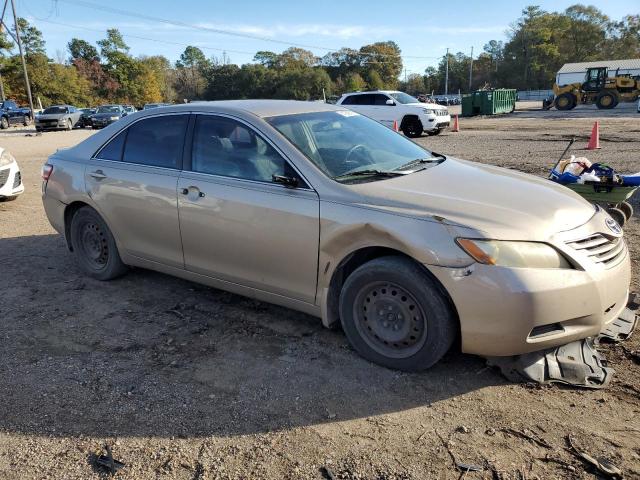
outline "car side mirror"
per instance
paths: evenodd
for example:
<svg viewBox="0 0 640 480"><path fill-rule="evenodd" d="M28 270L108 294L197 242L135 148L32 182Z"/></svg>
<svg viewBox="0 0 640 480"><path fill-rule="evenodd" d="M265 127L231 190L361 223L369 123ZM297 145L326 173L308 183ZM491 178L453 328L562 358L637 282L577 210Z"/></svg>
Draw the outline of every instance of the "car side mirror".
<svg viewBox="0 0 640 480"><path fill-rule="evenodd" d="M278 183L283 185L288 188L297 188L299 184L299 180L297 178L283 175L277 175L272 175L272 180L274 183Z"/></svg>
<svg viewBox="0 0 640 480"><path fill-rule="evenodd" d="M389 99L387 99L385 103L387 104L385 105L391 106L395 106L396 104L393 100Z"/></svg>
<svg viewBox="0 0 640 480"><path fill-rule="evenodd" d="M125 111L126 112L122 112L122 117L127 116L127 112Z"/></svg>

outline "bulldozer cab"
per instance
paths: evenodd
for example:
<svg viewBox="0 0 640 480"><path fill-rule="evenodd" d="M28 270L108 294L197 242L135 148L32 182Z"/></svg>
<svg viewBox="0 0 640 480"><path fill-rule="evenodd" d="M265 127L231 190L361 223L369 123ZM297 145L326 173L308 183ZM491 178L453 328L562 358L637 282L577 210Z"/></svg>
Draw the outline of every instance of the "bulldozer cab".
<svg viewBox="0 0 640 480"><path fill-rule="evenodd" d="M589 92L597 92L603 89L605 86L608 71L608 67L595 67L591 68L588 68L585 78L585 81L582 86L582 90Z"/></svg>

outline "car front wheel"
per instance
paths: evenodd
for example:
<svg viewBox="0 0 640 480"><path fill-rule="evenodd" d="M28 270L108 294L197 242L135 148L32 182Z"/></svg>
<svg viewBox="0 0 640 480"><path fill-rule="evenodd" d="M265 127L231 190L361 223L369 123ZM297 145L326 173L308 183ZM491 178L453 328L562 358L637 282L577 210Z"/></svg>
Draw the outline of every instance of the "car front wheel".
<svg viewBox="0 0 640 480"><path fill-rule="evenodd" d="M410 138L417 138L422 135L423 127L421 121L417 118L408 118L403 122L402 131L404 135Z"/></svg>
<svg viewBox="0 0 640 480"><path fill-rule="evenodd" d="M71 244L79 265L86 274L96 279L105 281L119 277L127 271L127 267L120 258L115 240L107 225L97 212L89 206L81 208L76 212L71 221L70 236Z"/></svg>
<svg viewBox="0 0 640 480"><path fill-rule="evenodd" d="M342 326L349 341L356 351L365 358L386 367L408 371L418 371L426 369L438 362L451 346L456 336L456 317L448 300L436 283L423 268L408 258L389 256L375 259L357 268L346 280L340 296L340 314Z"/></svg>

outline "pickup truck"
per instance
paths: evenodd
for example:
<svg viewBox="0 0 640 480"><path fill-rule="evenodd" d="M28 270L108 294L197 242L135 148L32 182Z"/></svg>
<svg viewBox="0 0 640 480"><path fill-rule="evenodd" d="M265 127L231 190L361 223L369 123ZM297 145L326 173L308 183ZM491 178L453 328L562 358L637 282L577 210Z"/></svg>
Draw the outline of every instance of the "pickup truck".
<svg viewBox="0 0 640 480"><path fill-rule="evenodd" d="M19 124L26 126L32 121L32 111L28 108L20 108L14 101L8 100L0 102L0 129L7 129L10 125Z"/></svg>

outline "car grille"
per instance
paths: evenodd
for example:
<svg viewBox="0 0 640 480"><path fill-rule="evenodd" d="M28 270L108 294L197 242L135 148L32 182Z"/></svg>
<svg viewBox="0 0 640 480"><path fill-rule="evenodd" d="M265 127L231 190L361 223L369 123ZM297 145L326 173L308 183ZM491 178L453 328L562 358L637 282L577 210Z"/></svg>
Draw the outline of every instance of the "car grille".
<svg viewBox="0 0 640 480"><path fill-rule="evenodd" d="M56 126L58 125L58 121L56 120L41 120L39 123L43 126Z"/></svg>
<svg viewBox="0 0 640 480"><path fill-rule="evenodd" d="M0 188L4 187L8 179L9 175L9 169L7 168L8 169L0 170Z"/></svg>
<svg viewBox="0 0 640 480"><path fill-rule="evenodd" d="M602 264L608 267L613 266L620 257L624 255L625 247L624 239L621 237L607 237L599 233L597 233L583 239L569 242L566 243L572 248L583 253L596 263Z"/></svg>
<svg viewBox="0 0 640 480"><path fill-rule="evenodd" d="M14 179L13 186L14 189L20 186L21 182L21 173L19 172L18 171L15 175Z"/></svg>

